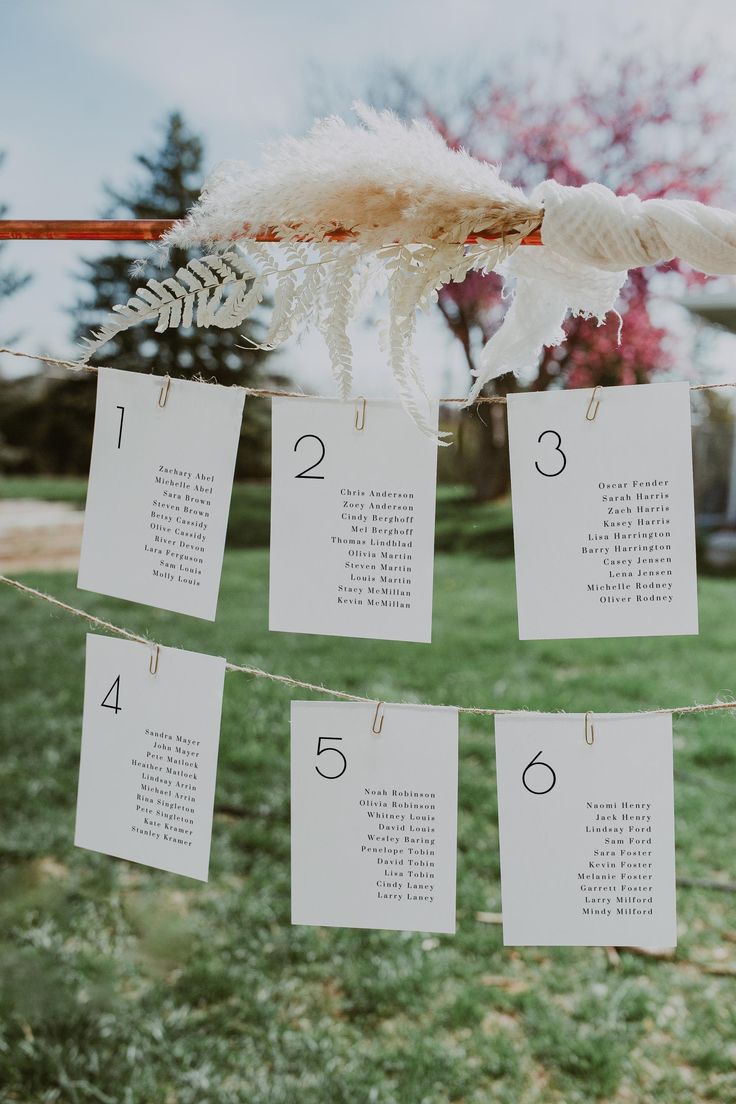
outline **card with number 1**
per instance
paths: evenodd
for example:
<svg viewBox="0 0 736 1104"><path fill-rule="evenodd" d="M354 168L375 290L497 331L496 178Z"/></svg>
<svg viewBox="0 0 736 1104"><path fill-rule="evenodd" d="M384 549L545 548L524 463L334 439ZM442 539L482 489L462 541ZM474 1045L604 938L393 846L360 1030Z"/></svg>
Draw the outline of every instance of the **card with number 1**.
<svg viewBox="0 0 736 1104"><path fill-rule="evenodd" d="M215 618L232 484L245 395L240 389L103 368L99 370L94 434L78 582L78 587L210 620Z"/></svg>

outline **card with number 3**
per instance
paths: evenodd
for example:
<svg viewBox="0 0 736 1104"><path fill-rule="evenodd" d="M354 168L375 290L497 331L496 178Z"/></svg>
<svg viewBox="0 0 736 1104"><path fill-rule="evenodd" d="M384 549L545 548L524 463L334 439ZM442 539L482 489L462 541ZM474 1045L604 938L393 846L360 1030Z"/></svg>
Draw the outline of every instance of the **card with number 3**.
<svg viewBox="0 0 736 1104"><path fill-rule="evenodd" d="M508 409L519 630L520 639L545 639L696 634L698 625L689 387L684 382L508 396Z"/></svg>

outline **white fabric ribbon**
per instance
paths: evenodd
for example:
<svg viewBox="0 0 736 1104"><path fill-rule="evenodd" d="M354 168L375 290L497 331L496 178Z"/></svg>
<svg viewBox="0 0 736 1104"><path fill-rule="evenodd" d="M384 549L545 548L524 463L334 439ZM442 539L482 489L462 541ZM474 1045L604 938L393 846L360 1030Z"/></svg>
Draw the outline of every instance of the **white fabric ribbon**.
<svg viewBox="0 0 736 1104"><path fill-rule="evenodd" d="M515 281L513 300L499 329L487 343L480 357L478 374L470 398L476 398L486 382L508 372L519 373L534 367L544 347L558 345L565 339L562 326L567 314L595 318L601 325L614 306L630 268L660 263L678 257L704 274L736 274L736 214L692 201L660 199L640 200L636 195L618 196L601 184L591 183L576 189L547 180L536 188L531 199L545 207L541 231L543 246L520 246L500 269L506 279Z"/></svg>

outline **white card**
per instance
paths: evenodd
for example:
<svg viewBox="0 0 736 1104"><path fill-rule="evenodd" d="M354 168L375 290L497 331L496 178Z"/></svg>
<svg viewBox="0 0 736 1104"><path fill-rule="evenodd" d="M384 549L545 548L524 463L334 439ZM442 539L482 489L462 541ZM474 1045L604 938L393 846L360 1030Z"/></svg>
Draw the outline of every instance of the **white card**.
<svg viewBox="0 0 736 1104"><path fill-rule="evenodd" d="M455 933L458 714L455 709L397 705L383 705L383 724L375 722L381 733L373 733L376 705L358 703L291 702L291 738L292 923L297 924Z"/></svg>
<svg viewBox="0 0 736 1104"><path fill-rule="evenodd" d="M397 402L368 400L363 412L362 403L278 398L273 400L270 586L270 630L423 642L431 641L437 443L420 431ZM364 418L364 429L356 429L355 418ZM434 404L433 415L436 429L438 408Z"/></svg>
<svg viewBox="0 0 736 1104"><path fill-rule="evenodd" d="M670 947L677 945L676 921L672 725L671 715L592 715L593 743L586 743L584 715L511 714L497 716L495 726L504 944L509 945L596 945Z"/></svg>
<svg viewBox="0 0 736 1104"><path fill-rule="evenodd" d="M156 671L154 653L145 645L91 634L87 636L84 713L75 838L77 846L206 881L208 872L225 663L225 659L161 646Z"/></svg>
<svg viewBox="0 0 736 1104"><path fill-rule="evenodd" d="M586 418L593 392L578 390L508 396L508 406L519 630L520 639L678 635L698 633L698 623L689 388L685 383L605 388L598 393L599 406L594 421Z"/></svg>
<svg viewBox="0 0 736 1104"><path fill-rule="evenodd" d="M210 620L215 618L230 498L244 402L243 390L171 379L164 407L159 406L163 377L103 368L99 370L94 434L78 582L78 587Z"/></svg>

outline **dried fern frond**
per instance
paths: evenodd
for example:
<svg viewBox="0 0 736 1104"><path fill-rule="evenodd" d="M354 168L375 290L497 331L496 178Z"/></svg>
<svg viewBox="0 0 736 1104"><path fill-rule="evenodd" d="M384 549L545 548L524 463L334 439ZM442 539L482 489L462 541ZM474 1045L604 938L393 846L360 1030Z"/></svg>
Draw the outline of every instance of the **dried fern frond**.
<svg viewBox="0 0 736 1104"><path fill-rule="evenodd" d="M152 279L136 291L126 304L113 306L113 314L100 330L84 340L82 362L86 363L99 348L124 330L145 321L156 321L155 332L182 326L188 326L229 328L239 324L252 312L264 296L265 280L238 250L231 250L225 253L193 259L184 267L179 268L174 277L160 281Z"/></svg>

